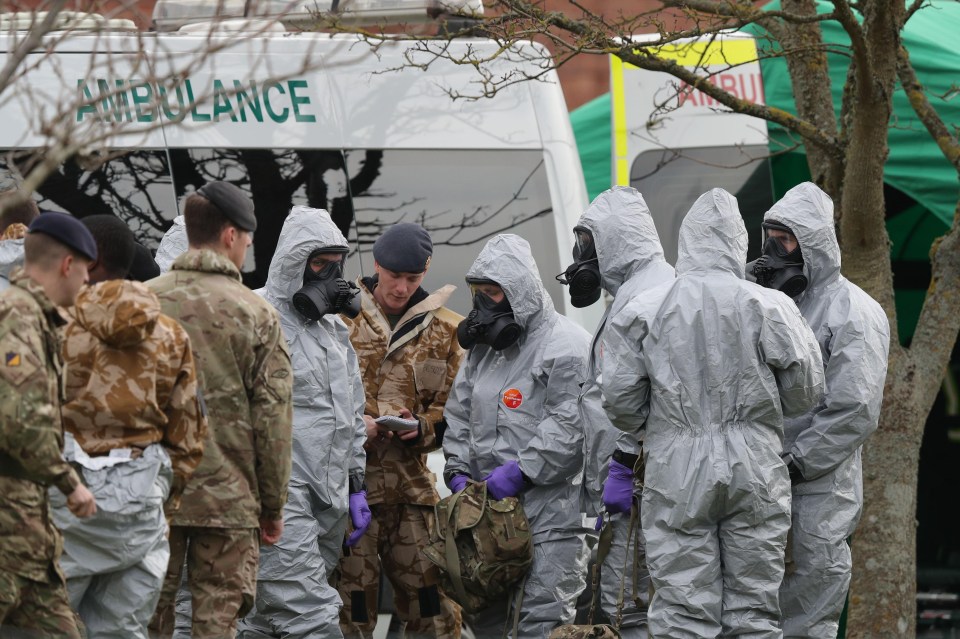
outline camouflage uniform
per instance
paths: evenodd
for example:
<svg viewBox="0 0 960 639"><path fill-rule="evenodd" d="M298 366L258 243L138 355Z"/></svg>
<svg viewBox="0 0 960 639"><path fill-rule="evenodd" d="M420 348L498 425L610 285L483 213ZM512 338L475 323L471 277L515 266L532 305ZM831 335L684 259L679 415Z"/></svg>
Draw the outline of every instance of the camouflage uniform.
<svg viewBox="0 0 960 639"><path fill-rule="evenodd" d="M62 366L57 328L63 321L41 287L18 271L11 278L12 287L0 295L0 422L0 625L6 629L19 628L40 634L79 638L80 634L68 602L64 579L58 563L62 547L61 536L51 521L45 485L53 485L66 495L71 494L80 481L71 466L61 458L62 428L59 411L62 399Z"/></svg>
<svg viewBox="0 0 960 639"><path fill-rule="evenodd" d="M64 428L76 439L72 447L68 441L67 458L76 460L83 468L84 480L97 496L98 512L92 517L80 520L70 514L64 502L51 493L55 522L64 534L63 570L67 577L71 604L85 622L89 636L146 637L146 627L156 607L169 557L164 502L174 511L188 479L201 460L206 424L201 414L189 335L176 321L161 313L159 299L142 283L114 279L82 290L65 331L64 360L67 368L66 401L63 410ZM118 449L130 449L132 458L99 469L96 464ZM128 543L115 544L118 535Z"/></svg>
<svg viewBox="0 0 960 639"><path fill-rule="evenodd" d="M179 320L191 338L202 392L208 409L208 429L202 461L186 487L179 511L173 515L170 538L171 556L160 602L151 627L164 635L172 634L175 598L186 557L189 588L193 597L193 639L233 636L237 618L246 614L252 606L256 583L259 519L278 520L282 516L291 466L292 375L289 356L275 309L241 283L239 271L228 258L210 250L190 250L175 260L171 271L148 283L160 299L163 312Z"/></svg>
<svg viewBox="0 0 960 639"><path fill-rule="evenodd" d="M359 281L362 299L361 314L348 322L352 344L357 351L366 394L366 413L375 417L395 413L406 407L420 418L421 437L409 444L397 438L369 447L367 455L366 480L373 520L364 537L341 559L339 589L344 602L340 622L345 633L372 632L377 620L380 559L393 586L396 612L405 623L407 634L443 637L459 637L461 618L459 606L437 589L439 578L436 568L419 552L429 541L429 523L439 496L434 487L437 478L426 467L426 453L439 448L442 437L443 406L464 354L456 339L456 328L462 317L443 306L455 288L449 284L431 295L420 288L393 330L371 292L372 278Z"/></svg>

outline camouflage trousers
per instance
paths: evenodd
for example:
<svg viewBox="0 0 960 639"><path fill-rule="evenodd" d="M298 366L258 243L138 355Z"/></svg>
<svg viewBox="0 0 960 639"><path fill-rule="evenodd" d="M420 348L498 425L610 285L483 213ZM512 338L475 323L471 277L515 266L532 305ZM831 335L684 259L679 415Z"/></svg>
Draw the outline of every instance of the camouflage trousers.
<svg viewBox="0 0 960 639"><path fill-rule="evenodd" d="M172 526L170 534L170 558L156 613L150 624L150 630L160 637L171 637L174 631L176 594L181 582L182 572L186 564L187 582L192 598L192 639L234 639L237 619L246 615L252 607L256 590L256 583L259 554L259 529L238 529Z"/></svg>
<svg viewBox="0 0 960 639"><path fill-rule="evenodd" d="M419 552L429 541L434 509L428 506L374 504L371 508L373 515L370 527L355 547L345 550L339 566L338 586L343 605L340 615L341 627L346 637L370 637L376 625L378 609L378 593L381 565L394 590L394 607L404 625L406 637L425 637L456 638L460 637L461 617L460 607L442 592L438 585L440 578L438 569Z"/></svg>
<svg viewBox="0 0 960 639"><path fill-rule="evenodd" d="M0 635L5 639L49 638L80 639L82 635L78 625L78 621L69 604L65 581L60 571L51 567L49 583L43 583L30 580L10 572L0 570Z"/></svg>

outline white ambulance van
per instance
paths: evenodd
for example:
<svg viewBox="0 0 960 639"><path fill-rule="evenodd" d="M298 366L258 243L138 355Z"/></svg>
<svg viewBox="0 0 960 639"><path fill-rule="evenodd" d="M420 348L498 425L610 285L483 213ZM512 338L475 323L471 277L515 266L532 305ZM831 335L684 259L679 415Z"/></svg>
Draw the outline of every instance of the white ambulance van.
<svg viewBox="0 0 960 639"><path fill-rule="evenodd" d="M259 226L244 278L250 287L262 286L284 217L293 204L326 208L354 245L347 275L373 274L372 243L387 226L400 221L420 222L432 233L436 252L424 287L458 284L451 306L464 315L471 306L463 275L489 237L509 231L529 240L545 283L559 310L592 330L601 309L572 309L567 294L553 278L571 262L572 227L588 203L581 168L561 88L553 72L540 80L520 82L481 99L482 77L471 64L457 64L449 58L496 57L483 70L492 77L543 72L535 60L544 54L532 44L496 58L497 43L479 39L460 39L435 45L411 41L373 45L355 36L297 32L235 30L189 25L174 32L71 32L67 37L50 36L29 55L15 89L0 94L0 162L27 167L47 154L52 137L71 130L76 140L100 140L79 150L99 152L104 163L90 163L83 154L66 160L36 191L41 208L66 210L80 216L109 212L126 220L141 242L154 249L187 195L209 180L230 180L252 195ZM24 39L24 32L0 32L0 49L6 57Z"/></svg>

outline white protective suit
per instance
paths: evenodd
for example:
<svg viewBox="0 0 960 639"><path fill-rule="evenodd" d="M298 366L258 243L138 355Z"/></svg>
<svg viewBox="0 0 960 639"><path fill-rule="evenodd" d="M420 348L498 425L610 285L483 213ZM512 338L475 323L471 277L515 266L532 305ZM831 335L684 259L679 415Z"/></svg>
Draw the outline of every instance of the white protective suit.
<svg viewBox="0 0 960 639"><path fill-rule="evenodd" d="M0 241L0 291L9 288L9 280L11 272L16 268L23 266L24 260L23 238Z"/></svg>
<svg viewBox="0 0 960 639"><path fill-rule="evenodd" d="M780 591L784 636L792 637L836 638L839 620L851 578L851 554L846 540L854 533L862 507L861 443L877 428L885 379L890 336L888 319L878 303L840 274L840 251L834 231L833 203L829 196L812 183L804 183L792 189L765 214L765 221L779 222L792 230L800 245L808 286L796 300L800 311L817 336L825 368L825 400L801 417L786 420L784 452L791 455L804 480L793 484L792 559Z"/></svg>
<svg viewBox="0 0 960 639"><path fill-rule="evenodd" d="M237 626L240 639L259 637L310 638L342 637L339 625L340 596L328 582L339 560L348 518L348 478L362 484L366 464L363 386L356 357L345 323L335 314L324 315L320 321L307 321L292 305L292 296L302 287L305 267L312 251L328 247L348 247L348 243L325 210L296 206L285 220L264 289L258 291L278 310L289 347L294 377L293 400L293 456L288 498L284 511L284 530L279 543L261 548L255 609Z"/></svg>
<svg viewBox="0 0 960 639"><path fill-rule="evenodd" d="M577 223L591 231L596 249L603 289L614 297L599 325L593 339L589 364L589 375L581 393L580 403L585 433L584 493L587 514L596 515L601 505L603 484L606 479L611 455L617 449L630 454L641 453L637 437L615 428L609 421L601 406L599 386L595 383L601 372L602 336L606 326L629 301L674 278L674 269L666 261L651 214L641 194L633 188L617 186L599 195ZM626 588L620 633L627 639L638 639L646 636L649 576L639 523L635 525L635 535L629 539L630 512L606 516L614 534L611 549L601 568L600 605L611 621L616 620L618 599L622 582ZM623 581L624 572L633 575L635 562L637 573L636 585L629 579ZM643 606L634 605L631 596L635 591ZM638 480L635 496L639 503L640 485Z"/></svg>
<svg viewBox="0 0 960 639"><path fill-rule="evenodd" d="M88 457L70 433L65 433L64 459L80 466L84 482L97 498L97 512L89 518L79 519L70 513L64 496L57 490L49 490L52 519L63 534L64 548L60 564L66 579L71 606L84 621L89 639L147 639L147 626L157 605L170 554L167 538L168 527L163 508L171 486L173 472L169 455L160 444L149 445L136 460L121 456Z"/></svg>
<svg viewBox="0 0 960 639"><path fill-rule="evenodd" d="M649 608L649 629L653 637L780 636L778 591L784 570L784 552L790 520L790 484L786 466L781 459L784 415L797 416L812 408L822 395L823 369L816 341L791 300L778 291L766 290L744 280L747 234L734 197L722 189L714 189L697 199L681 225L676 280L629 302L605 331L601 386L605 409L616 427L635 433L646 424L644 447L646 460L641 516L650 572L656 590Z"/></svg>
<svg viewBox="0 0 960 639"><path fill-rule="evenodd" d="M159 267L162 274L168 272L174 260L188 250L188 241L184 216L181 215L174 218L172 226L167 231L161 240L156 253L155 260Z"/></svg>
<svg viewBox="0 0 960 639"><path fill-rule="evenodd" d="M557 312L542 283L528 243L517 235L501 235L491 238L469 270L466 277L488 279L500 284L524 333L516 343L499 352L485 345L474 345L455 379L444 413L448 426L443 443L446 462L444 477L463 472L478 481L506 461L515 460L533 485L519 495L533 532L534 558L524 588L517 636L526 639L545 637L558 625L573 621L577 596L585 588L586 550L580 517L580 486L576 483L582 471L583 431L576 402L586 371L590 336L581 328ZM500 637L509 614L506 605L469 616L469 625L477 637Z"/></svg>

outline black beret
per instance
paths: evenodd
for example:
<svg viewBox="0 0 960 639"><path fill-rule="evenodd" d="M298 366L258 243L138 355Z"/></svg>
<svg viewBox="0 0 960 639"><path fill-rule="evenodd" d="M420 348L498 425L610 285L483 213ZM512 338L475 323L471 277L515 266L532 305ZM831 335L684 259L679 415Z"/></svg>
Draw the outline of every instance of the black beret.
<svg viewBox="0 0 960 639"><path fill-rule="evenodd" d="M59 212L44 211L29 225L28 233L41 233L51 237L92 261L98 259L97 247L93 236L83 223L71 215Z"/></svg>
<svg viewBox="0 0 960 639"><path fill-rule="evenodd" d="M257 229L257 221L254 212L254 206L252 200L238 187L230 183L219 181L214 181L206 184L195 192L212 202L234 225L246 231L253 232Z"/></svg>
<svg viewBox="0 0 960 639"><path fill-rule="evenodd" d="M433 250L433 245L429 234L420 224L410 223L399 223L392 226L377 239L373 247L374 258L379 265L389 270L400 273L420 273L425 271L429 265Z"/></svg>
<svg viewBox="0 0 960 639"><path fill-rule="evenodd" d="M146 247L139 243L134 243L135 249L134 259L127 276L128 279L145 282L161 275L161 271L158 265L154 260L152 252Z"/></svg>

